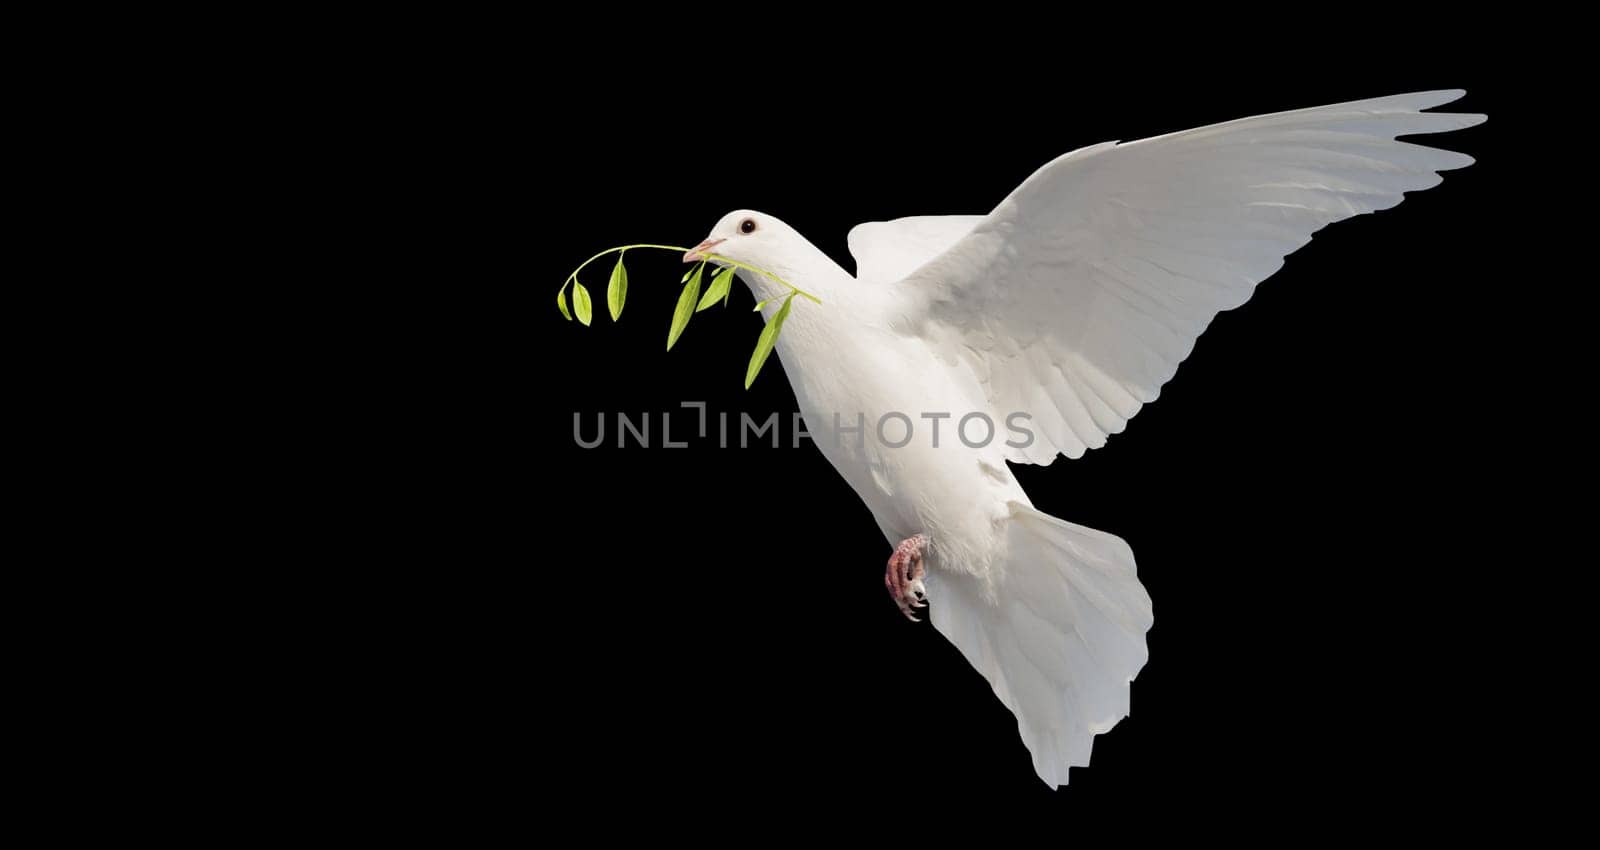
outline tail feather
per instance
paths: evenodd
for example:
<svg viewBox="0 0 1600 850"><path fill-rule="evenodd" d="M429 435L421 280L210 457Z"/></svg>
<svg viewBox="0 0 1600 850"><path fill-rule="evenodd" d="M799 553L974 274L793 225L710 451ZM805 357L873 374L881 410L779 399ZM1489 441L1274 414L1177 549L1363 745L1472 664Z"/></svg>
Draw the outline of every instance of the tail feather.
<svg viewBox="0 0 1600 850"><path fill-rule="evenodd" d="M1145 636L1153 622L1151 600L1137 578L1131 549L1115 536L1056 519L1020 503L1013 503L1005 537L1007 549L1003 568L990 578L932 571L928 578L931 622L990 683L999 699L1017 716L1019 731L1041 778L1052 786L1066 785L1070 766L1088 766L1094 735L1107 731L1129 713L1130 683L1148 659Z"/></svg>

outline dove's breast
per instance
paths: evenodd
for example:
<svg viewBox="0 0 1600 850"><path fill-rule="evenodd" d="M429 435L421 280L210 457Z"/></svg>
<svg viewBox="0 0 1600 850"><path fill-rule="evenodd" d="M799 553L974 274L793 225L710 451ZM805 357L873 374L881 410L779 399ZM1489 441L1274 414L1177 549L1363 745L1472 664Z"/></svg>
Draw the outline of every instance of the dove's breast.
<svg viewBox="0 0 1600 850"><path fill-rule="evenodd" d="M920 341L864 324L823 325L817 312L793 310L776 347L812 440L868 506L891 545L919 533L928 533L933 545L935 567L983 574L996 550L997 522L1008 515L1007 500L1029 502L1003 461L1003 442L1008 436L1003 418L995 419L976 384L935 359Z"/></svg>

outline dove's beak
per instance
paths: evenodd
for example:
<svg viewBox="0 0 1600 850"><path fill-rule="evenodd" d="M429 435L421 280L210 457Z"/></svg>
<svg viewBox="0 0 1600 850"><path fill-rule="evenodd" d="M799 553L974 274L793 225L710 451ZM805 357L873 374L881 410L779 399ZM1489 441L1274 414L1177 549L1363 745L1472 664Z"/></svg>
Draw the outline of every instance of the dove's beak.
<svg viewBox="0 0 1600 850"><path fill-rule="evenodd" d="M683 263L688 263L695 262L706 259L706 255L710 253L713 248L725 241L725 239L706 239L683 255Z"/></svg>

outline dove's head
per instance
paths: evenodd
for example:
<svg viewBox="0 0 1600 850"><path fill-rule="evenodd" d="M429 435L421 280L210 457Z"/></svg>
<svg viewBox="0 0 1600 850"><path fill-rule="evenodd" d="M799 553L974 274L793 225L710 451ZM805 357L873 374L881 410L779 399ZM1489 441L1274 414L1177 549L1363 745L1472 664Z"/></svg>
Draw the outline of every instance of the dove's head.
<svg viewBox="0 0 1600 850"><path fill-rule="evenodd" d="M737 210L726 215L716 224L705 239L684 255L684 262L697 262L712 253L753 266L766 269L775 264L780 266L794 248L807 244L805 239L790 227L774 217L750 210Z"/></svg>
<svg viewBox="0 0 1600 850"><path fill-rule="evenodd" d="M791 227L773 216L749 210L736 210L721 218L704 240L684 255L684 262L695 262L714 255L769 272L804 288L808 282L815 286L819 262L829 267L837 268L825 255ZM740 274L760 298L788 292L760 275Z"/></svg>

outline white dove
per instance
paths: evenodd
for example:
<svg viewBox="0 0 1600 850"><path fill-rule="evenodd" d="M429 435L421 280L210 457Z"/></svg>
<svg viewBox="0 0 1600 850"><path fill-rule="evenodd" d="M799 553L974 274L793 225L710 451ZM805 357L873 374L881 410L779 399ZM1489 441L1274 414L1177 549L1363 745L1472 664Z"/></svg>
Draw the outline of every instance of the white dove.
<svg viewBox="0 0 1600 850"><path fill-rule="evenodd" d="M1129 713L1130 684L1147 660L1145 637L1153 622L1152 606L1125 541L1034 510L1005 462L1043 464L1101 446L1159 393L1217 312L1237 307L1322 225L1397 205L1405 192L1434 187L1441 172L1473 162L1463 154L1396 141L1397 136L1454 130L1481 123L1486 116L1421 112L1462 96L1455 90L1414 93L1248 118L1124 144L1111 142L1084 147L1044 165L985 216L926 216L860 224L847 237L859 269L854 277L782 221L757 211L730 212L684 260L715 254L771 272L822 300L794 303L775 345L809 431L824 454L868 506L894 550L885 571L888 590L907 617L928 603L933 624L987 680L1015 717L1038 774L1051 787L1067 784L1069 766L1088 766L1093 739ZM739 271L770 320L789 290L760 274Z"/></svg>

